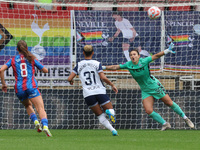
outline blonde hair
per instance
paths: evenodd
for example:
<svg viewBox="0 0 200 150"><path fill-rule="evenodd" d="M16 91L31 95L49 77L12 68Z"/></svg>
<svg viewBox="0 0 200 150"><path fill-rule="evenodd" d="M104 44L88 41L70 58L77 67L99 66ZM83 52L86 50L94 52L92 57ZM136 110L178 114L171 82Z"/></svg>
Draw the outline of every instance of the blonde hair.
<svg viewBox="0 0 200 150"><path fill-rule="evenodd" d="M93 50L93 49L92 45L85 45L83 49L83 51L84 51L86 56L90 56L92 54Z"/></svg>
<svg viewBox="0 0 200 150"><path fill-rule="evenodd" d="M92 45L85 45L84 48L85 53L86 52L90 52L94 50L93 49Z"/></svg>

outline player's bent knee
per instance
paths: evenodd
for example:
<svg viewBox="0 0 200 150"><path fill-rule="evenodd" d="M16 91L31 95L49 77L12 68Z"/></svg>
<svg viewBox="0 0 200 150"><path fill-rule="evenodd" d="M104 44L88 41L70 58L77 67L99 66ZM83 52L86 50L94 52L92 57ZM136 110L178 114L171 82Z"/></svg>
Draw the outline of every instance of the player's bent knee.
<svg viewBox="0 0 200 150"><path fill-rule="evenodd" d="M154 111L152 110L145 110L145 112L149 115Z"/></svg>
<svg viewBox="0 0 200 150"><path fill-rule="evenodd" d="M24 108L32 108L32 104L23 105L26 107Z"/></svg>

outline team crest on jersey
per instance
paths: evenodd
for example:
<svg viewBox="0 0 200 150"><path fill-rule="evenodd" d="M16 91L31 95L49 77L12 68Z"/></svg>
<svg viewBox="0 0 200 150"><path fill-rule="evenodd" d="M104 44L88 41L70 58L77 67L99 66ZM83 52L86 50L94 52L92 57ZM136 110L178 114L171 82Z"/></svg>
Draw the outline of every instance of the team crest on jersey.
<svg viewBox="0 0 200 150"><path fill-rule="evenodd" d="M0 24L0 50L4 48L6 44L7 45L9 42L13 37L7 30L5 27L2 27L4 26Z"/></svg>
<svg viewBox="0 0 200 150"><path fill-rule="evenodd" d="M82 46L86 45L99 46L107 46L108 44L107 40L109 36L108 31L109 30L101 30L97 29L99 30L82 31L77 31L76 35L77 43Z"/></svg>
<svg viewBox="0 0 200 150"><path fill-rule="evenodd" d="M15 62L20 62L21 61L20 58L15 60L17 61Z"/></svg>

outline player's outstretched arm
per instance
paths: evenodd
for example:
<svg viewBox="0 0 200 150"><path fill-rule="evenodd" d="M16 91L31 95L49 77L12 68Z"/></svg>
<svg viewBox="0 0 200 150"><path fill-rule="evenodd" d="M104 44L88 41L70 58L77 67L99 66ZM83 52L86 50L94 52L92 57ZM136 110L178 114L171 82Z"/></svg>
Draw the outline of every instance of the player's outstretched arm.
<svg viewBox="0 0 200 150"><path fill-rule="evenodd" d="M40 70L44 73L48 73L48 69L44 67Z"/></svg>
<svg viewBox="0 0 200 150"><path fill-rule="evenodd" d="M112 89L117 95L118 91L118 90L112 82L107 78L103 72L100 72L99 75L102 81L103 81L112 87Z"/></svg>
<svg viewBox="0 0 200 150"><path fill-rule="evenodd" d="M7 65L3 65L0 70L0 75L2 86L2 91L6 93L7 91L7 87L4 77L4 71L9 67Z"/></svg>
<svg viewBox="0 0 200 150"><path fill-rule="evenodd" d="M73 79L76 75L73 71L68 78L67 81L71 84L69 85L73 85Z"/></svg>
<svg viewBox="0 0 200 150"><path fill-rule="evenodd" d="M103 70L119 70L120 68L120 66L118 65L112 65L110 66L102 66Z"/></svg>
<svg viewBox="0 0 200 150"><path fill-rule="evenodd" d="M119 33L120 35L121 30L119 29L117 29L117 30L113 37L108 38L108 41L112 42L114 39L114 38L118 37Z"/></svg>
<svg viewBox="0 0 200 150"><path fill-rule="evenodd" d="M175 44L171 43L168 49L167 49L152 56L152 61L157 59L163 56L164 55L168 54L169 53L175 53L175 51L173 51L174 45Z"/></svg>

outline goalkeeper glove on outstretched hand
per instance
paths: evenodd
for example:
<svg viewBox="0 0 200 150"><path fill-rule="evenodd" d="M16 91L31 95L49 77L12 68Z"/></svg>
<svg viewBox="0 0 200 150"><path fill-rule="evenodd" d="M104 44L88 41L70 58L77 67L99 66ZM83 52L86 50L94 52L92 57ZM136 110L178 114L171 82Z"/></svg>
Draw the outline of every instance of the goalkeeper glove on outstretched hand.
<svg viewBox="0 0 200 150"><path fill-rule="evenodd" d="M106 70L106 66L102 66L102 69L105 70Z"/></svg>
<svg viewBox="0 0 200 150"><path fill-rule="evenodd" d="M170 44L168 49L164 50L164 53L165 55L169 53L177 53L171 49L175 48L174 47L174 45L171 41L171 44Z"/></svg>

